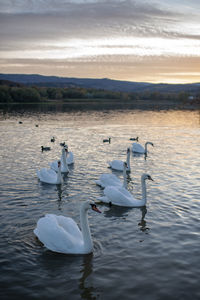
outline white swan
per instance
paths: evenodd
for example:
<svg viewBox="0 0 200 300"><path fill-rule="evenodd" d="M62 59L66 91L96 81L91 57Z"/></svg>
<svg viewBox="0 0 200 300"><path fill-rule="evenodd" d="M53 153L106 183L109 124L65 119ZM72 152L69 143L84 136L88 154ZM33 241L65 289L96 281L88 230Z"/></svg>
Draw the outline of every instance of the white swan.
<svg viewBox="0 0 200 300"><path fill-rule="evenodd" d="M142 194L142 198L141 200L135 199L131 193L124 187L121 187L109 186L104 189L104 195L106 195L97 199L101 200L103 202L119 206L130 207L141 207L146 205L146 200L147 202L146 195L146 179L154 181L153 180L150 175L144 173L141 177Z"/></svg>
<svg viewBox="0 0 200 300"><path fill-rule="evenodd" d="M63 180L61 174L61 162L59 161L57 161L57 166L58 170L57 174L53 169L42 168L41 170L37 170L37 175L40 180L40 181L51 184L61 184Z"/></svg>
<svg viewBox="0 0 200 300"><path fill-rule="evenodd" d="M65 153L66 157L66 161L68 165L75 163L74 162L74 156L73 152L69 151L68 152L68 147L66 144L64 147L66 152Z"/></svg>
<svg viewBox="0 0 200 300"><path fill-rule="evenodd" d="M154 146L152 142L147 142L146 141L145 146L144 148L141 144L137 143L133 143L132 146L132 151L135 153L147 154L147 145L150 144L152 146Z"/></svg>
<svg viewBox="0 0 200 300"><path fill-rule="evenodd" d="M89 201L85 201L87 202L82 203L80 210L80 216L81 232L78 226L72 218L67 217L63 216L59 216L52 214L47 214L43 217L38 220L36 228L34 229L34 233L43 244L47 248L52 251L61 253L70 254L87 254L93 252L93 245L89 226L88 221L87 212L89 208L97 212L101 213L95 205Z"/></svg>
<svg viewBox="0 0 200 300"><path fill-rule="evenodd" d="M69 172L68 164L67 163L66 158L66 154L65 154L67 150L64 147L62 150L61 160L60 158L61 162L61 171L62 173L66 173ZM58 166L57 161L53 161L52 163L50 163L51 170L52 169L57 172L58 172Z"/></svg>
<svg viewBox="0 0 200 300"><path fill-rule="evenodd" d="M124 162L123 173L123 182L121 182L119 178L116 175L112 174L101 174L99 180L95 180L95 183L103 188L105 188L107 186L115 186L122 187L122 186L126 187L127 184L126 177L127 164L128 163Z"/></svg>
<svg viewBox="0 0 200 300"><path fill-rule="evenodd" d="M110 168L115 169L113 170L123 171L124 166L124 162L121 160L114 160L109 162L108 163ZM130 148L127 148L127 156L126 160L127 166L127 171L131 172L130 171Z"/></svg>

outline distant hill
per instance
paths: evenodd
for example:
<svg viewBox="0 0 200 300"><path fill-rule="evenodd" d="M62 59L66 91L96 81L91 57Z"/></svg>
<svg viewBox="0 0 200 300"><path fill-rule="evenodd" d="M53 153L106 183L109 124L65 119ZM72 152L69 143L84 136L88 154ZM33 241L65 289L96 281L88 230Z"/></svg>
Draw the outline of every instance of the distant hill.
<svg viewBox="0 0 200 300"><path fill-rule="evenodd" d="M101 79L81 78L74 78L51 76L46 76L35 74L0 74L0 80L5 80L21 84L28 86L51 87L81 87L99 89L112 91L131 92L152 92L169 93L184 92L195 93L200 90L200 83L186 84L163 84L161 83L157 84L141 82L136 82L113 80L105 78Z"/></svg>
<svg viewBox="0 0 200 300"><path fill-rule="evenodd" d="M17 82L15 82L8 80L1 80L0 78L0 87L2 85L6 85L12 87L22 87L23 85Z"/></svg>

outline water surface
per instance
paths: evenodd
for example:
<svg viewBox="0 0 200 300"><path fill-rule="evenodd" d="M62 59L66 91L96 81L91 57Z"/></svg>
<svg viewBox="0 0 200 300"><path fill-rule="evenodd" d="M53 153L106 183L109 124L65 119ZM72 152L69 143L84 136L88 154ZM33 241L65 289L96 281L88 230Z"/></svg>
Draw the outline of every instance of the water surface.
<svg viewBox="0 0 200 300"><path fill-rule="evenodd" d="M199 299L200 295L199 280L200 276L199 239L200 226L199 217L200 191L200 157L199 153L200 137L200 116L199 111L166 110L148 111L121 108L85 109L41 107L36 109L28 110L24 107L14 111L5 110L1 115L0 127L1 141L0 154L1 158L0 181L0 212L1 222L0 233L1 299L73 299ZM94 254L77 256L57 254L47 250L42 244L37 241L33 233L37 220L46 213L60 214L72 217L79 225L79 208L81 203L88 199L96 202L98 197L103 195L103 191L93 183L103 173L112 172L107 167L107 161L114 159L125 159L127 147L131 146L130 138L138 136L141 144L150 141L154 143L155 147L150 147L147 158L131 155L131 172L128 179L128 188L139 200L141 196L140 177L144 172L149 173L155 181L147 183L147 206L143 208L124 208L97 204L103 214L97 214L93 211L89 212L89 219L94 245ZM75 156L75 164L70 167L70 172L65 178L62 186L42 184L37 179L36 170L43 167L48 167L48 163L62 156L59 143L65 141ZM41 145L50 146L52 151L40 152ZM111 136L111 144L106 144L101 141ZM49 142L52 136L56 137L55 143ZM122 173L115 173L122 180Z"/></svg>

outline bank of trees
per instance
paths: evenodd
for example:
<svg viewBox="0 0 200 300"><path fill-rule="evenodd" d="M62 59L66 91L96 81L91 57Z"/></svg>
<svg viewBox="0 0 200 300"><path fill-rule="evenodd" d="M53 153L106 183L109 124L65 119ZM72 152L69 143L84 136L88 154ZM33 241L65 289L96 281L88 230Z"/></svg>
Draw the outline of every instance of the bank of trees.
<svg viewBox="0 0 200 300"><path fill-rule="evenodd" d="M70 87L66 88L48 87L31 87L19 86L0 85L0 103L10 103L14 102L23 103L30 103L43 102L49 100L63 100L63 101L71 99L73 100L78 99L86 99L90 100L95 99L95 100L102 99L109 100L109 99L125 101L143 100L163 100L176 101L187 102L190 93L183 92L177 93L164 93L147 91L138 93L134 92L129 93L123 92L111 91L87 88Z"/></svg>

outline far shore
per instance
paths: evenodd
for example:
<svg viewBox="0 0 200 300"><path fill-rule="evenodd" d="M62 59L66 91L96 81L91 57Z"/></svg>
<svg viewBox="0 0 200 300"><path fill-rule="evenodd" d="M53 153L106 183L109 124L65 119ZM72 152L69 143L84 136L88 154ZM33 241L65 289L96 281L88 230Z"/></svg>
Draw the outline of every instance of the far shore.
<svg viewBox="0 0 200 300"><path fill-rule="evenodd" d="M186 102L167 100L133 100L111 99L93 99L95 98L87 99L80 99L49 100L38 102L32 102L30 103L22 102L0 103L0 109L8 107L16 106L20 106L27 105L32 107L35 106L44 106L48 105L63 106L68 105L73 106L77 108L80 106L81 108L85 107L89 108L93 108L96 106L103 109L107 108L112 109L120 107L120 108L141 109L139 110L154 109L163 110L167 109L194 110L200 110L200 102Z"/></svg>

